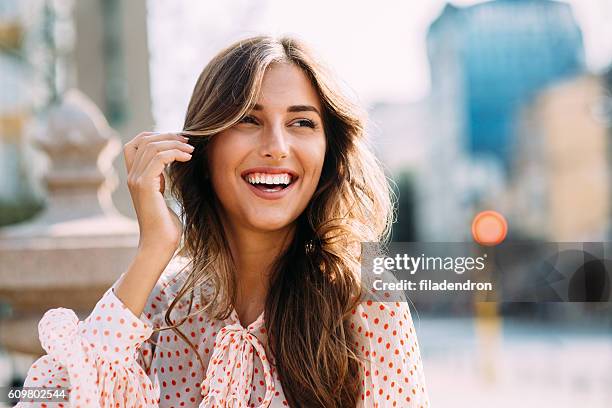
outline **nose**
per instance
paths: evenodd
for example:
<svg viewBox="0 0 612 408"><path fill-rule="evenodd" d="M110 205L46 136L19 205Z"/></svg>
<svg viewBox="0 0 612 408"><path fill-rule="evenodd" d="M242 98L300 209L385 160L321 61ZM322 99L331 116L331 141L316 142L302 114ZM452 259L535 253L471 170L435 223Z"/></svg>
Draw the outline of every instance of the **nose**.
<svg viewBox="0 0 612 408"><path fill-rule="evenodd" d="M288 157L289 153L289 146L285 132L281 123L278 125L270 126L266 127L262 133L262 137L260 149L260 154L264 157L279 160Z"/></svg>

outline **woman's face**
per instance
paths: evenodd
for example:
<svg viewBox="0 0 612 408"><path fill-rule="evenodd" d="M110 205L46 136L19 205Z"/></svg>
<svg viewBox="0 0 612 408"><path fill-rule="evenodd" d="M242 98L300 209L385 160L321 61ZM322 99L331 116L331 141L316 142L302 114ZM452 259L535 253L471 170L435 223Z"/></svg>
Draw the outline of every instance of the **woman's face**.
<svg viewBox="0 0 612 408"><path fill-rule="evenodd" d="M264 76L261 91L257 103L239 123L213 137L210 144L209 161L212 185L223 208L226 219L234 227L243 227L260 231L275 231L290 225L305 209L317 186L325 157L326 141L321 114L322 110L318 94L302 70L293 64L271 64Z"/></svg>

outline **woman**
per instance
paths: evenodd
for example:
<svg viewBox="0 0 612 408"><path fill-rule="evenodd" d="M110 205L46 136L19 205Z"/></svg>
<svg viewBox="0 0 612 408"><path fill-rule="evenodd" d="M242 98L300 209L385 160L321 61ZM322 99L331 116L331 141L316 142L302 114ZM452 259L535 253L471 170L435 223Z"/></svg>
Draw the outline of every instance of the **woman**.
<svg viewBox="0 0 612 408"><path fill-rule="evenodd" d="M393 216L391 191L381 166L368 148L364 128L366 114L344 97L327 71L301 41L286 37L255 36L235 43L220 52L204 69L195 86L181 134L142 133L126 144L124 150L130 190L141 230L137 254L129 268L104 295L88 318L80 322L71 310L60 308L46 312L39 325L41 343L48 353L33 364L24 386L70 387L70 406L225 407L429 407L429 402L418 344L408 303L384 301L385 295L368 289L360 280L360 242L387 241ZM171 190L180 205L182 221L164 201L166 166Z"/></svg>

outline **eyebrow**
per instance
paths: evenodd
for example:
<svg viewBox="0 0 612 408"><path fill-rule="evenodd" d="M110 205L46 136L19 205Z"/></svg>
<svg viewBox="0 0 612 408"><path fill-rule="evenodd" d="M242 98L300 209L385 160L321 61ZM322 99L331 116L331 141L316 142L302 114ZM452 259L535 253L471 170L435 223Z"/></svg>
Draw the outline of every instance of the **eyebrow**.
<svg viewBox="0 0 612 408"><path fill-rule="evenodd" d="M311 105L292 105L287 108L287 112L298 112L311 111L316 113L320 116L322 115L321 114L317 108ZM263 106L259 104L254 104L252 107L253 110L257 110L259 111L263 110Z"/></svg>

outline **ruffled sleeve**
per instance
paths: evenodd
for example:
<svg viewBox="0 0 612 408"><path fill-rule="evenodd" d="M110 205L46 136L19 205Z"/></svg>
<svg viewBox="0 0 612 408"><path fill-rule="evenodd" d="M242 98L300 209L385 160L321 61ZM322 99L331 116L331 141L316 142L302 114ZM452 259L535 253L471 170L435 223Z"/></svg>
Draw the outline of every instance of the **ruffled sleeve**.
<svg viewBox="0 0 612 408"><path fill-rule="evenodd" d="M59 403L57 407L159 407L160 386L156 376L151 375L150 369L156 347L149 340L155 341L158 332L153 333L153 328L159 327L168 301L165 289L180 263L173 260L169 264L150 295L142 314L138 317L116 296L114 291L119 279L107 290L86 319L80 321L73 310L60 307L48 310L39 322L38 328L41 345L47 354L36 360L29 370L23 387L66 388L70 391L65 403ZM45 406L39 402L23 400L16 407Z"/></svg>
<svg viewBox="0 0 612 408"><path fill-rule="evenodd" d="M361 397L362 407L404 407L425 408L430 406L429 398L418 341L411 314L407 302L366 300L354 310L354 317L351 327L365 359L361 365L364 387Z"/></svg>
<svg viewBox="0 0 612 408"><path fill-rule="evenodd" d="M51 309L44 314L38 325L39 337L43 348L48 354L36 360L30 368L24 386L49 388L69 387L69 405L64 406L79 407L116 407L157 406L159 398L159 383L153 385L145 370L138 361L145 362L142 357L144 350L150 352L150 345L144 341L151 337L154 324L144 313L138 318L115 296L113 284L98 302L91 313L84 321L80 321L73 310L64 308ZM25 407L30 402L21 402L17 407Z"/></svg>

